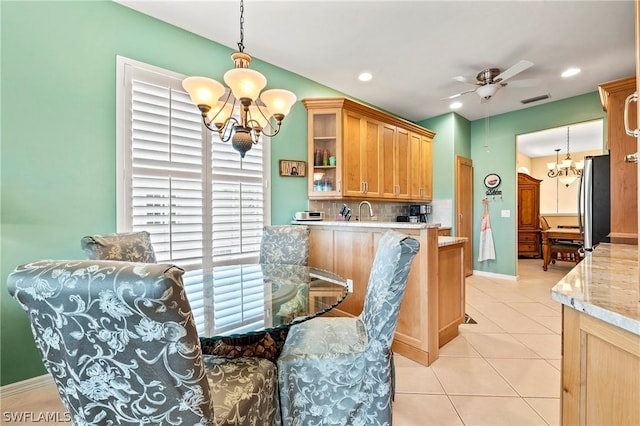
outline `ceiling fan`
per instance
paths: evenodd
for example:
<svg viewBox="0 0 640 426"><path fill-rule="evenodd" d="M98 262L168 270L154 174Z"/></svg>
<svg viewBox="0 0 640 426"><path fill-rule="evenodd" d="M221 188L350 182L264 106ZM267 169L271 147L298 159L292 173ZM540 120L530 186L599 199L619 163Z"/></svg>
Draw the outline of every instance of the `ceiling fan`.
<svg viewBox="0 0 640 426"><path fill-rule="evenodd" d="M488 100L497 93L500 88L507 85L505 81L533 66L532 62L526 60L522 60L502 72L497 68L488 68L483 70L477 74L475 83L472 83L462 76L454 77L455 80L465 83L478 85L478 87L452 95L441 100L453 99L465 94L475 92L484 101Z"/></svg>

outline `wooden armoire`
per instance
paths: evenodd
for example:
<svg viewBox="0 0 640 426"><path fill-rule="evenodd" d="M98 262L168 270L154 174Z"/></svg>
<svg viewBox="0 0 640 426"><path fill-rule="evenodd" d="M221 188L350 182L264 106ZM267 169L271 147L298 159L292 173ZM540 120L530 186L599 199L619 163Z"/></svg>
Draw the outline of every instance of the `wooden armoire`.
<svg viewBox="0 0 640 426"><path fill-rule="evenodd" d="M540 208L540 184L541 180L536 179L524 173L518 173L518 214L517 218L518 230L518 257L524 257L541 258L541 230L539 222Z"/></svg>

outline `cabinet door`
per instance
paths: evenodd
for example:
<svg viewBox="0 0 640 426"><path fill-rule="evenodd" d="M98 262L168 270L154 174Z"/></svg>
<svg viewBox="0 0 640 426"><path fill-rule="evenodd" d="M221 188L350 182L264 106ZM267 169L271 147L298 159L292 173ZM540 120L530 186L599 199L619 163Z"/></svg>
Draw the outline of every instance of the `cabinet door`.
<svg viewBox="0 0 640 426"><path fill-rule="evenodd" d="M422 198L427 201L431 201L433 193L433 178L432 155L432 140L422 134L421 139L421 152L422 182L423 191Z"/></svg>
<svg viewBox="0 0 640 426"><path fill-rule="evenodd" d="M409 197L413 200L420 200L422 193L421 146L421 139L419 134L411 132L409 135L410 163Z"/></svg>
<svg viewBox="0 0 640 426"><path fill-rule="evenodd" d="M340 310L353 315L359 315L362 311L364 304L369 277L374 256L374 234L370 231L364 231L342 232L335 231L333 251L335 254L334 272L343 277L353 279L353 292L340 304Z"/></svg>
<svg viewBox="0 0 640 426"><path fill-rule="evenodd" d="M363 169L364 165L361 156L361 145L363 138L363 130L362 132L363 118L359 115L346 111L344 112L344 134L342 151L343 155L342 169L343 181L343 195L361 197L364 191L364 182L362 178Z"/></svg>
<svg viewBox="0 0 640 426"><path fill-rule="evenodd" d="M409 199L409 186L411 169L410 164L410 153L409 132L405 129L398 127L396 130L396 156L394 161L394 165L396 178L396 196L400 199Z"/></svg>
<svg viewBox="0 0 640 426"><path fill-rule="evenodd" d="M383 198L396 198L397 194L397 185L395 177L396 163L395 165L396 155L396 127L385 123L382 127L382 148L381 170L382 186L382 194Z"/></svg>
<svg viewBox="0 0 640 426"><path fill-rule="evenodd" d="M340 167L341 157L341 126L340 122L341 114L341 109L309 109L308 116L308 189L309 199L335 199L341 197L341 171ZM325 165L323 161L325 150L328 156L336 156L338 165ZM319 151L320 159L315 157Z"/></svg>
<svg viewBox="0 0 640 426"><path fill-rule="evenodd" d="M365 197L380 197L382 193L381 164L382 158L381 154L382 150L381 142L382 124L375 120L364 117L363 122L364 137L362 144L361 160L363 164L362 174L361 178L364 183L364 193Z"/></svg>

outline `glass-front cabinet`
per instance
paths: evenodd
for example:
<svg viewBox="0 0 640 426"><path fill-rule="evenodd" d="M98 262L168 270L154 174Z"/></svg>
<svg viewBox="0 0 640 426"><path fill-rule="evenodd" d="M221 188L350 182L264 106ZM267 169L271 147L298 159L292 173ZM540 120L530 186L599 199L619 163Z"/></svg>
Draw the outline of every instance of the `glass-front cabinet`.
<svg viewBox="0 0 640 426"><path fill-rule="evenodd" d="M314 98L302 100L308 112L308 196L309 200L334 199L376 199L410 201L432 201L432 144L435 133L415 124L376 109L346 98Z"/></svg>
<svg viewBox="0 0 640 426"><path fill-rule="evenodd" d="M342 134L340 108L310 108L305 104L308 109L308 134L309 146L308 150L309 178L309 186L308 191L309 199L333 199L341 197L342 186L341 159L341 140Z"/></svg>

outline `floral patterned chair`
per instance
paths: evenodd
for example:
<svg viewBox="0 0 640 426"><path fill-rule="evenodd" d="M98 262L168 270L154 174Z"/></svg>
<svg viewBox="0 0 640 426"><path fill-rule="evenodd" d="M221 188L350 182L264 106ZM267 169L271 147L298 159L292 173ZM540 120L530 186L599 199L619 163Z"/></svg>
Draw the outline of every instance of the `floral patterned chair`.
<svg viewBox="0 0 640 426"><path fill-rule="evenodd" d="M275 365L268 360L257 358L226 359L214 356L202 355L190 306L185 294L182 279L183 271L173 265L94 260L82 261L75 260L55 261L37 261L17 267L8 279L9 292L28 313L35 341L48 371L52 374L62 400L70 414L74 425L105 424L142 425L263 425L280 424Z"/></svg>
<svg viewBox="0 0 640 426"><path fill-rule="evenodd" d="M259 263L277 264L308 265L309 253L309 227L305 225L283 225L279 226L265 226L263 231L260 249Z"/></svg>
<svg viewBox="0 0 640 426"><path fill-rule="evenodd" d="M140 232L116 233L100 235L86 236L81 239L81 246L88 259L97 260L112 260L151 263L156 263L155 253L151 243L150 234L144 230Z"/></svg>
<svg viewBox="0 0 640 426"><path fill-rule="evenodd" d="M380 239L369 280L363 312L356 318L321 317L291 327L278 363L278 373L283 424L299 426L306 425L392 425L392 357L391 346L411 262L419 249L419 243L414 238L389 230Z"/></svg>

